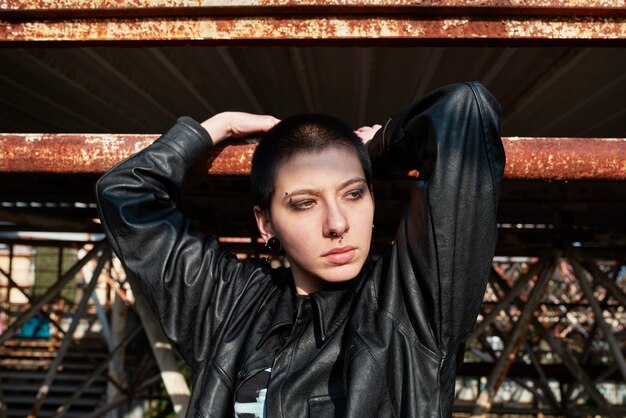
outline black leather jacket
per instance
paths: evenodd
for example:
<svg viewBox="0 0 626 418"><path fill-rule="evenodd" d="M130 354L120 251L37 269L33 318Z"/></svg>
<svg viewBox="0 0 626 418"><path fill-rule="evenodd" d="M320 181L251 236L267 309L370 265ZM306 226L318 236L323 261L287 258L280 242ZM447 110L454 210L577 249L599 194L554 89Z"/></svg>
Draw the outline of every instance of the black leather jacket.
<svg viewBox="0 0 626 418"><path fill-rule="evenodd" d="M216 239L194 234L189 230L189 222L177 208L175 199L190 168L204 157L213 144L208 134L197 122L185 117L152 145L116 166L100 179L97 189L101 222L116 253L141 286L167 334L195 373L188 417L234 417L234 395L244 380L267 367L272 368L266 401L267 417L440 417L451 416L457 360L465 336L473 327L483 295L496 242L496 211L504 164L504 154L499 134L497 101L479 83L466 83L440 88L390 119L368 145L376 174L383 176L416 168L420 172L392 246L383 258L367 263L358 277L344 284L334 284L297 302L290 269L270 269L264 262L240 261L231 253L221 251Z"/></svg>

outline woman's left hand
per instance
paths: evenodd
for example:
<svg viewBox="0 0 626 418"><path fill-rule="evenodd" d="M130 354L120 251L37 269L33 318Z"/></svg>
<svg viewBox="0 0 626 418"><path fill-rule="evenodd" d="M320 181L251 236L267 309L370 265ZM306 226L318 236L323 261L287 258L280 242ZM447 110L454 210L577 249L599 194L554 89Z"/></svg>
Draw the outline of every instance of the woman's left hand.
<svg viewBox="0 0 626 418"><path fill-rule="evenodd" d="M365 126L361 127L356 130L355 131L356 135L360 137L364 144L366 144L373 138L375 134L382 126L378 124L376 124L372 126Z"/></svg>
<svg viewBox="0 0 626 418"><path fill-rule="evenodd" d="M266 132L281 120L269 115L260 115L243 112L236 112L228 111L219 113L208 119L201 124L211 136L214 146L220 142L229 138L241 138L253 134Z"/></svg>

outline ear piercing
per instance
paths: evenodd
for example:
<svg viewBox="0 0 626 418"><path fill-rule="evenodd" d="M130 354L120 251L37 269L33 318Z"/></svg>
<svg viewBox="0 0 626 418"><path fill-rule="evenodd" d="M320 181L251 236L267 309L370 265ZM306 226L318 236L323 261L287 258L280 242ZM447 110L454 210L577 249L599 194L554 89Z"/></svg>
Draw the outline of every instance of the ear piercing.
<svg viewBox="0 0 626 418"><path fill-rule="evenodd" d="M282 246L280 242L277 238L273 236L268 239L265 244L266 248L273 253L277 253L281 251L282 250Z"/></svg>

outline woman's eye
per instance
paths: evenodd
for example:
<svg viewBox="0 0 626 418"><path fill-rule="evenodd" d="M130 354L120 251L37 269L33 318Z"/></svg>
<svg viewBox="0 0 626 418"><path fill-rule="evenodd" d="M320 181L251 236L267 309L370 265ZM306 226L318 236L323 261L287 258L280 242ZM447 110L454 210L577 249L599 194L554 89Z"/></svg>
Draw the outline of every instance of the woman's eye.
<svg viewBox="0 0 626 418"><path fill-rule="evenodd" d="M290 202L290 206L293 210L302 211L311 208L315 203L315 201L311 200L304 200L300 201L296 201Z"/></svg>
<svg viewBox="0 0 626 418"><path fill-rule="evenodd" d="M363 195L363 190L361 189L357 189L359 190L355 190L348 192L347 197L350 200L356 200L360 199Z"/></svg>

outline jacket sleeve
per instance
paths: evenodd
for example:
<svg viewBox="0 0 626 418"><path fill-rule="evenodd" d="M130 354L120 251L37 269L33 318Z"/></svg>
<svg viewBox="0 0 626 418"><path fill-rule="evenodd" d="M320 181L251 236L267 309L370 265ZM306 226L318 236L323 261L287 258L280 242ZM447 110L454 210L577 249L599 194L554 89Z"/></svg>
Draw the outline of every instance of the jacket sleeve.
<svg viewBox="0 0 626 418"><path fill-rule="evenodd" d="M235 278L245 276L244 264L238 262L234 254L219 251L216 239L190 232L190 223L179 210L176 202L186 174L195 163L204 157L212 146L212 140L204 128L191 118L180 118L177 124L151 145L113 168L98 181L96 189L99 215L106 234L115 252L150 304L167 336L174 342L183 358L192 366L203 360L209 349L212 335L217 332L237 294Z"/></svg>
<svg viewBox="0 0 626 418"><path fill-rule="evenodd" d="M435 91L391 118L368 145L375 176L384 178L396 176L416 169L420 174L412 189L408 207L403 216L388 260L386 289L379 298L387 298L387 304L393 315L407 318L422 345L442 356L453 353L473 326L485 289L496 242L496 214L505 161L499 130L499 105L492 95L478 82L446 86Z"/></svg>

